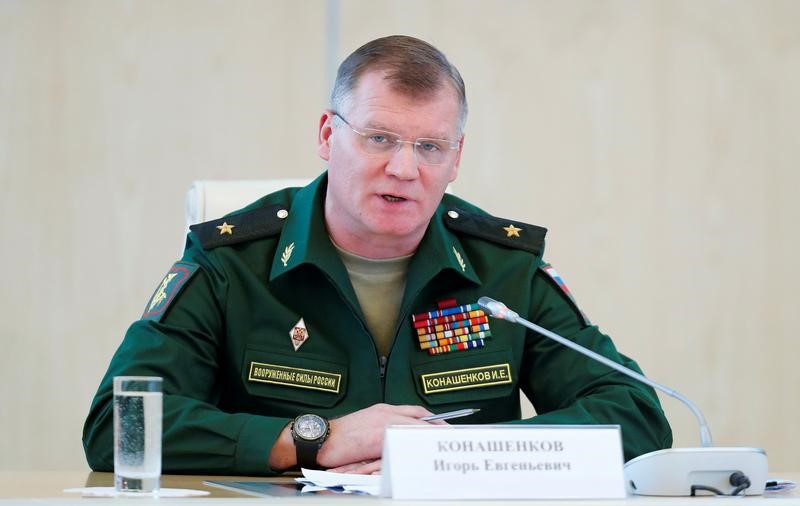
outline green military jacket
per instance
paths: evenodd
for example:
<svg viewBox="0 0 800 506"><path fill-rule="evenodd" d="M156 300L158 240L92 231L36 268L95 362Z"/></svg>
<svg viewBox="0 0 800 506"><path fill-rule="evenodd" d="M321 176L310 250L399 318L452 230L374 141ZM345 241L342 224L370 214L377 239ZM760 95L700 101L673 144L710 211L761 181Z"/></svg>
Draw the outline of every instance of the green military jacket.
<svg viewBox="0 0 800 506"><path fill-rule="evenodd" d="M586 320L566 292L545 270L542 254L545 229L492 217L461 199L445 194L409 267L395 338L388 357L379 357L346 270L327 234L323 210L327 177L325 173L307 187L282 190L220 220L193 227L182 259L174 265L146 306L142 319L132 324L112 360L92 404L83 432L84 448L92 470L113 470L112 377L120 375L151 375L164 377L163 464L164 471L221 474L270 474L267 457L279 433L297 415L310 412L333 418L379 403L422 405L435 413L462 408L481 408L479 413L452 423L621 424L625 459L671 445L671 430L653 390L573 351L511 322L491 319L484 347L432 355L421 349L411 316L437 310L437 302L448 299L464 306L485 295L501 301L530 320L638 371L638 365L617 351L609 338ZM520 421L519 390L530 399L539 415Z"/></svg>

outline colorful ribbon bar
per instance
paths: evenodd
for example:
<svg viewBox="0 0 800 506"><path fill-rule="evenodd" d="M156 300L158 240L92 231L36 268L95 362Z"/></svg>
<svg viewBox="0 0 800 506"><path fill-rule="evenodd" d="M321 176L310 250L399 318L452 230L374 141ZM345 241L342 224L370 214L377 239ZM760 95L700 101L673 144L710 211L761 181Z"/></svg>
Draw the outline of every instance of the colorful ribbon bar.
<svg viewBox="0 0 800 506"><path fill-rule="evenodd" d="M457 321L485 316L485 313L479 309L480 310L466 312L462 313L429 319L422 319L413 322L414 327L417 328L436 325L439 324L444 324Z"/></svg>
<svg viewBox="0 0 800 506"><path fill-rule="evenodd" d="M483 339L478 339L478 340L463 342L465 343L454 344L427 349L430 355L436 355L449 352L484 347L485 344Z"/></svg>
<svg viewBox="0 0 800 506"><path fill-rule="evenodd" d="M485 324L488 323L488 316L481 316L479 317L469 318L462 320L431 326L423 327L419 327L416 329L418 335L432 334L438 332L449 330L481 324Z"/></svg>
<svg viewBox="0 0 800 506"><path fill-rule="evenodd" d="M487 331L483 332L479 332L446 338L439 339L431 341L420 342L420 349L427 349L454 344L463 343L470 341L481 340L491 337L491 331Z"/></svg>
<svg viewBox="0 0 800 506"><path fill-rule="evenodd" d="M457 336L466 335L478 332L489 331L489 324L480 324L469 327L465 327L453 330L432 333L418 336L418 339L420 343L453 337Z"/></svg>
<svg viewBox="0 0 800 506"><path fill-rule="evenodd" d="M479 304L475 303L473 304L463 305L439 310L425 313L420 313L412 316L412 321L415 322L422 320L426 320L453 315L459 313L467 313L471 311L475 311L480 310Z"/></svg>

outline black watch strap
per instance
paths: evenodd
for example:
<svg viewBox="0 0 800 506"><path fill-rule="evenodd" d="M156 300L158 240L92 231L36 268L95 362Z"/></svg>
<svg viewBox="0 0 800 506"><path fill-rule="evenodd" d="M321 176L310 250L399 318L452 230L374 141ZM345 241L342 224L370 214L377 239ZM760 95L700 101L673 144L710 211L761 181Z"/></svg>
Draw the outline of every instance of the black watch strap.
<svg viewBox="0 0 800 506"><path fill-rule="evenodd" d="M320 415L312 414L304 414L296 417L291 426L291 431L295 446L297 463L299 467L309 469L321 469L317 461L318 453L330 433L330 426L328 420Z"/></svg>
<svg viewBox="0 0 800 506"><path fill-rule="evenodd" d="M296 455L298 467L309 469L322 469L317 462L317 455L322 445L322 442L311 442L299 440L295 440L296 451Z"/></svg>

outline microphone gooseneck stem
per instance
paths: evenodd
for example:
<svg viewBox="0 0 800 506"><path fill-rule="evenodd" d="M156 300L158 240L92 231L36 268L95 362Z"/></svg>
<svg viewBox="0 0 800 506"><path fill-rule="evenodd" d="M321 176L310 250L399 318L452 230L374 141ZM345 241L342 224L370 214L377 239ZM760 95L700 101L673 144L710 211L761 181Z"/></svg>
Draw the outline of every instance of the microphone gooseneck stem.
<svg viewBox="0 0 800 506"><path fill-rule="evenodd" d="M503 303L485 296L478 299L478 305L490 316L522 325L540 334L574 350L619 372L639 381L680 401L689 408L696 418L700 427L701 445L706 448L713 445L710 430L704 416L697 406L687 398L678 392L654 381L595 352L531 322L521 317L515 312L507 308Z"/></svg>

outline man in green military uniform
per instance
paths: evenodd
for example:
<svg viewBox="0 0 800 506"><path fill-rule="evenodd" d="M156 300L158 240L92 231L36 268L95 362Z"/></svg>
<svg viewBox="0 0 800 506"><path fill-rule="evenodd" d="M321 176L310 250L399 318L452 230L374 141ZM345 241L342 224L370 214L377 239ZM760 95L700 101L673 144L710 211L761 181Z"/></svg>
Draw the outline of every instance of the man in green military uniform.
<svg viewBox="0 0 800 506"><path fill-rule="evenodd" d="M426 415L462 408L480 408L480 412L451 423L621 424L625 458L671 445L671 431L653 390L524 328L501 320L489 321L474 303L482 294L501 300L534 322L636 370L636 363L617 352L611 341L582 315L555 271L542 260L545 229L492 216L444 191L458 173L467 108L461 75L436 48L415 38L396 36L374 40L351 54L340 66L330 106L319 121L319 153L329 168L306 188L282 190L224 218L192 227L184 254L157 287L140 320L131 325L98 390L84 428L84 446L90 466L96 470L112 470L112 376L151 375L164 377L163 466L165 471L234 474L271 474L299 465L369 473L379 469L384 427L390 424L426 424ZM538 416L520 420L519 390L532 400Z"/></svg>

